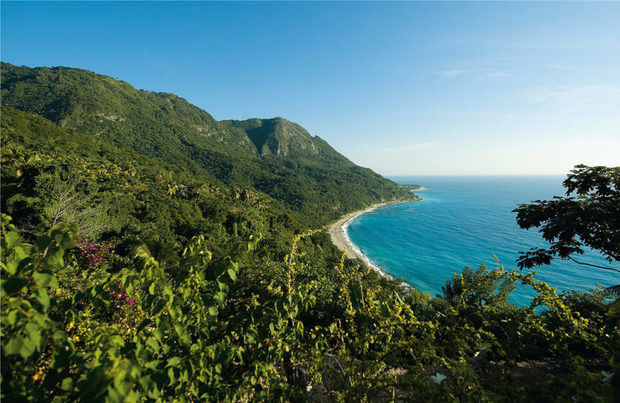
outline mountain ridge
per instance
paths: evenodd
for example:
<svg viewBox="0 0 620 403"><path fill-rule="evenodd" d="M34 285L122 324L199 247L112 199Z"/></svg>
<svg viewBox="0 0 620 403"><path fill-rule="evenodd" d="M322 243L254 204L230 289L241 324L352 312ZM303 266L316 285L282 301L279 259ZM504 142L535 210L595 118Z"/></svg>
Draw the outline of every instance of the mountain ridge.
<svg viewBox="0 0 620 403"><path fill-rule="evenodd" d="M1 89L3 105L42 116L64 128L75 130L121 147L126 147L146 156L183 167L196 174L234 186L252 187L282 201L294 209L308 215L318 224L326 223L346 213L374 203L392 199L413 197L407 189L377 174L370 169L357 166L317 136L313 136L301 126L282 118L217 121L206 111L173 94L138 90L128 83L86 70L67 67L43 67L33 68L2 63L2 78Z"/></svg>

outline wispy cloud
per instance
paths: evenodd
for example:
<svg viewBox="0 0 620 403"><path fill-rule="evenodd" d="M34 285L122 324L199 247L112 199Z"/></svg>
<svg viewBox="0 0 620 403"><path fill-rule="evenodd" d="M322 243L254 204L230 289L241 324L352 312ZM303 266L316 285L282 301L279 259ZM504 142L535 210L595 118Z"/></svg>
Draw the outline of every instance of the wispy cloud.
<svg viewBox="0 0 620 403"><path fill-rule="evenodd" d="M401 146L396 147L392 147L378 148L373 150L374 152L379 153L397 153L410 152L425 149L434 148L439 146L439 142L435 141L428 141L426 142L420 142L412 143Z"/></svg>
<svg viewBox="0 0 620 403"><path fill-rule="evenodd" d="M466 73L467 71L468 70L457 69L453 69L455 70L450 70L440 71L435 74L448 78L453 78Z"/></svg>
<svg viewBox="0 0 620 403"><path fill-rule="evenodd" d="M476 78L480 79L484 79L505 78L514 76L510 72L499 70L492 70L481 68L473 68L471 69L458 69L444 70L436 72L435 74L445 78L450 79L460 76L464 76Z"/></svg>
<svg viewBox="0 0 620 403"><path fill-rule="evenodd" d="M534 39L513 40L486 38L482 38L461 37L451 39L450 42L458 47L465 46L469 47L473 46L488 49L514 50L541 51L552 51L567 50L571 51L580 50L592 50L611 51L620 49L620 42L610 39L566 38L546 38L538 37Z"/></svg>
<svg viewBox="0 0 620 403"><path fill-rule="evenodd" d="M593 139L591 140L579 140L573 141L569 143L571 146L581 146L608 145L616 143L612 141L597 140Z"/></svg>
<svg viewBox="0 0 620 403"><path fill-rule="evenodd" d="M611 68L588 66L578 66L566 64L551 63L549 64L544 64L544 67L554 70L562 71L575 72L595 73L612 74L620 74L620 69L616 68Z"/></svg>
<svg viewBox="0 0 620 403"><path fill-rule="evenodd" d="M571 107L590 107L620 105L620 85L609 84L611 85L592 85L570 86L545 86L532 88L525 91L523 95L528 101L540 104L551 104L556 106Z"/></svg>
<svg viewBox="0 0 620 403"><path fill-rule="evenodd" d="M487 72L480 75L480 78L484 79L488 78L492 79L493 78L504 78L513 77L513 74L505 71L489 71L491 72Z"/></svg>

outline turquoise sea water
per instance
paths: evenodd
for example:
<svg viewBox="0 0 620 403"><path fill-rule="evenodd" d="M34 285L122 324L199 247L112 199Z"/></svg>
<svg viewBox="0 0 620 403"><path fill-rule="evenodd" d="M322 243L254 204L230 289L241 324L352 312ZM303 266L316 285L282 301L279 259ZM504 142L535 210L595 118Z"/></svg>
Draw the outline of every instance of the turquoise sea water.
<svg viewBox="0 0 620 403"><path fill-rule="evenodd" d="M465 266L476 268L484 262L488 268L494 268L497 261L491 256L496 254L500 265L510 270L516 269L515 261L519 252L534 247L545 247L547 244L536 230L524 231L517 226L513 209L519 204L563 194L562 187L563 176L419 177L392 177L398 183L423 185L426 189L417 193L425 200L382 207L357 217L349 223L348 232L350 238L372 262L394 276L399 277L421 290L433 295L441 293L441 288L456 271L460 273ZM537 268L538 278L561 290L587 290L599 285L608 286L620 283L620 275L614 272L581 266L571 262L559 260L550 265ZM511 296L511 301L521 305L528 304L533 294L529 288L519 287ZM600 265L611 265L603 257L594 252L589 252L577 259Z"/></svg>

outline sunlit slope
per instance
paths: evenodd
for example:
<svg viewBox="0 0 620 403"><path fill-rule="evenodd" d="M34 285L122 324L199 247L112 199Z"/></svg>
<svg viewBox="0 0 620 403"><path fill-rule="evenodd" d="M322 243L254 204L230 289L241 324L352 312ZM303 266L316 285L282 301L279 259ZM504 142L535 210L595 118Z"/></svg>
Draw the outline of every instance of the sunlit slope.
<svg viewBox="0 0 620 403"><path fill-rule="evenodd" d="M63 67L49 68L32 68L2 63L2 97L4 105L45 117L65 129L72 129L98 139L103 142L133 150L143 155L185 168L196 174L221 181L232 186L253 187L274 197L318 223L328 221L345 213L379 201L410 197L408 190L368 169L357 166L336 151L317 136L313 136L300 126L281 118L218 122L207 112L172 94L138 90L125 82L84 70Z"/></svg>

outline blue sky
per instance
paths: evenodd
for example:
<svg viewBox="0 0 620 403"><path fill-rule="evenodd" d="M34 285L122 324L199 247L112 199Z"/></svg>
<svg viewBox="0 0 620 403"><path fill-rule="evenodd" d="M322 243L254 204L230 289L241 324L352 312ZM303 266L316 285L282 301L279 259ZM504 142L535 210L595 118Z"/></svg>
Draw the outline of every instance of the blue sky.
<svg viewBox="0 0 620 403"><path fill-rule="evenodd" d="M562 174L578 163L620 166L620 3L479 3L417 3L203 3L119 3L31 3L2 1L2 61L20 65L81 67L124 80L138 88L175 93L208 111L217 119L281 116L298 123L323 138L355 162L387 175L448 174Z"/></svg>

